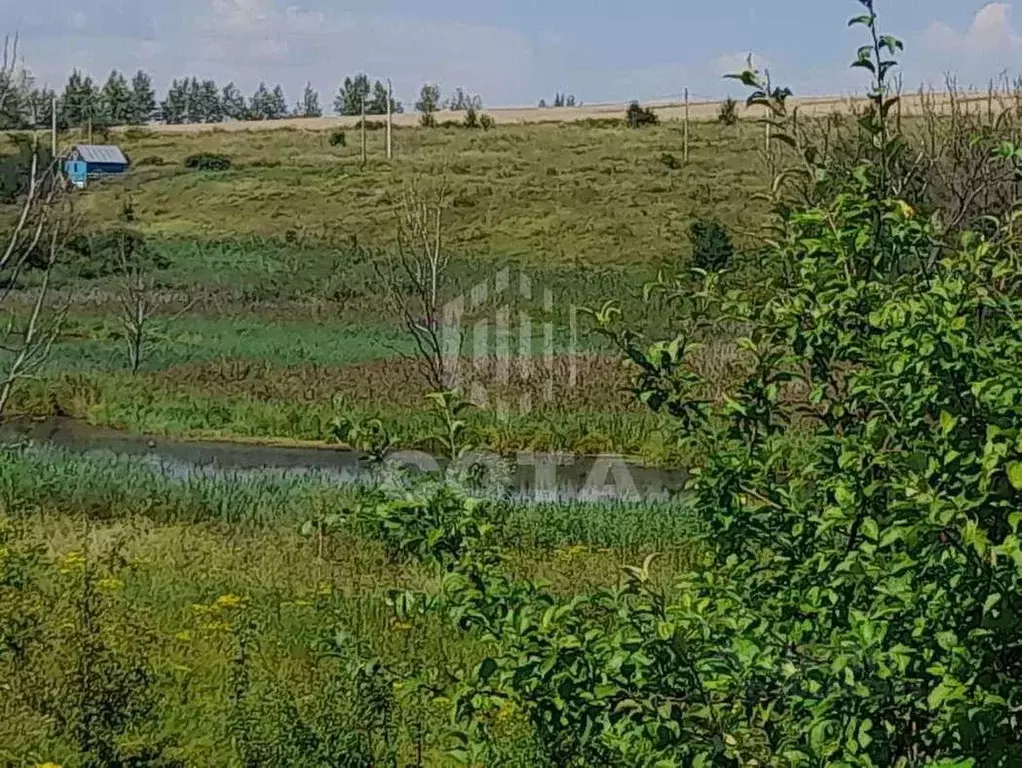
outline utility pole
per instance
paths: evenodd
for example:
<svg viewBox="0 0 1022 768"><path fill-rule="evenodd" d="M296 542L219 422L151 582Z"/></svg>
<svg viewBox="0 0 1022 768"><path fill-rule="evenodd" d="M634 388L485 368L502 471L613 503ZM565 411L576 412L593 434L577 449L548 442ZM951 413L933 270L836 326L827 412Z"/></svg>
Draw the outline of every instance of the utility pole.
<svg viewBox="0 0 1022 768"><path fill-rule="evenodd" d="M391 81L388 77L387 115L386 140L386 155L388 160L392 160L392 86Z"/></svg>
<svg viewBox="0 0 1022 768"><path fill-rule="evenodd" d="M367 147L365 99L363 95L361 105L361 161L363 168L367 163Z"/></svg>
<svg viewBox="0 0 1022 768"><path fill-rule="evenodd" d="M685 163L687 164L689 160L689 91L687 87L684 90L684 116L683 139L683 158Z"/></svg>

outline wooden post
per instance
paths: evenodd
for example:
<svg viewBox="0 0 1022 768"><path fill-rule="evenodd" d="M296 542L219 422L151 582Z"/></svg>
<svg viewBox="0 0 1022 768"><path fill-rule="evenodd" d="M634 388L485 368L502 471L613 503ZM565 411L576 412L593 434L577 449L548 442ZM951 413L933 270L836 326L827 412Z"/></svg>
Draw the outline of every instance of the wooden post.
<svg viewBox="0 0 1022 768"><path fill-rule="evenodd" d="M386 153L388 161L392 159L392 83L388 77L387 117L386 138Z"/></svg>
<svg viewBox="0 0 1022 768"><path fill-rule="evenodd" d="M367 138L365 102L365 98L363 96L361 106L361 162L364 167L367 163Z"/></svg>
<svg viewBox="0 0 1022 768"><path fill-rule="evenodd" d="M765 148L767 153L769 154L771 149L771 125L768 121L765 124Z"/></svg>
<svg viewBox="0 0 1022 768"><path fill-rule="evenodd" d="M684 100L685 104L683 132L683 158L685 163L688 163L689 159L689 91L687 87L684 90Z"/></svg>

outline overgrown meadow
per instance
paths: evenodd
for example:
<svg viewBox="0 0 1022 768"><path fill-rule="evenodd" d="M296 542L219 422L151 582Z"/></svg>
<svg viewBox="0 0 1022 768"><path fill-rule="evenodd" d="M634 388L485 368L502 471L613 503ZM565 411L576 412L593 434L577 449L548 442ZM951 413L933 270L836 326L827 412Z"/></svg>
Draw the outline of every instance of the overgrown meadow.
<svg viewBox="0 0 1022 768"><path fill-rule="evenodd" d="M12 297L16 308L50 274L66 315L33 378L20 380L7 417L76 419L138 433L359 448L376 471L373 483L341 486L328 473L205 469L24 442L0 450L0 758L11 765L383 765L1008 768L1022 763L1022 542L1022 295L1018 195L1022 153L1022 100L1017 92L977 109L902 118L893 84L903 44L884 32L871 0L858 0L863 46L853 55L871 96L861 115L807 120L788 107L789 91L755 70L739 76L764 122L696 126L689 164L678 161L681 128L644 118L627 123L398 130L396 161L361 164L354 143L294 132L157 136L136 131L125 140L137 168L126 181L101 184L79 198L87 226L54 272L27 269ZM484 491L476 465L442 478L393 470L384 460L396 448L421 448L456 463L480 450L621 453L689 473L685 493L655 501L539 503ZM436 386L449 372L431 356L437 304L468 295L506 268L554 297L487 295L464 317L469 327L520 311L533 321L512 371L488 350L465 354L461 387ZM401 234L432 232L446 245L409 258ZM404 191L425 179L442 193L409 209ZM196 170L198 152L230 158L230 168ZM430 292L429 259L445 293ZM532 403L506 413L496 403Z"/></svg>

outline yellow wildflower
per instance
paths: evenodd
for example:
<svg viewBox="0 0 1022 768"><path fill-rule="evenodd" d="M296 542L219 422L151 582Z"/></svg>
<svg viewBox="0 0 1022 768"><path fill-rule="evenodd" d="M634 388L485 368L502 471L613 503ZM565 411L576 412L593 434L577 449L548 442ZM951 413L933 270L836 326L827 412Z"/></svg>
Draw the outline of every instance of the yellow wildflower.
<svg viewBox="0 0 1022 768"><path fill-rule="evenodd" d="M413 627L412 623L403 622L399 622L394 624L393 629L397 631L410 631Z"/></svg>
<svg viewBox="0 0 1022 768"><path fill-rule="evenodd" d="M232 594L226 594L218 597L214 603L214 607L219 608L232 608L242 606L247 598Z"/></svg>
<svg viewBox="0 0 1022 768"><path fill-rule="evenodd" d="M97 585L99 589L106 591L116 591L122 589L124 586L124 582L116 578L108 577L109 578L104 578L98 581Z"/></svg>
<svg viewBox="0 0 1022 768"><path fill-rule="evenodd" d="M56 763L51 762L47 762L38 765L37 768L62 768L62 766Z"/></svg>
<svg viewBox="0 0 1022 768"><path fill-rule="evenodd" d="M309 607L313 604L308 601L304 600L296 600L293 605L300 608L305 607Z"/></svg>
<svg viewBox="0 0 1022 768"><path fill-rule="evenodd" d="M913 208L906 202L898 199L897 204L903 217L907 219L912 218L915 212Z"/></svg>
<svg viewBox="0 0 1022 768"><path fill-rule="evenodd" d="M75 551L65 555L62 560L60 570L64 574L68 574L76 571L80 571L84 569L86 563L86 559L83 553Z"/></svg>
<svg viewBox="0 0 1022 768"><path fill-rule="evenodd" d="M317 589L317 594L323 596L328 596L332 595L333 591L332 585L327 582L320 582Z"/></svg>
<svg viewBox="0 0 1022 768"><path fill-rule="evenodd" d="M218 621L214 621L206 624L202 627L206 630L214 632L229 632L232 628L230 622Z"/></svg>
<svg viewBox="0 0 1022 768"><path fill-rule="evenodd" d="M183 642L190 642L192 638L191 632L187 630L179 632L174 636L176 640Z"/></svg>

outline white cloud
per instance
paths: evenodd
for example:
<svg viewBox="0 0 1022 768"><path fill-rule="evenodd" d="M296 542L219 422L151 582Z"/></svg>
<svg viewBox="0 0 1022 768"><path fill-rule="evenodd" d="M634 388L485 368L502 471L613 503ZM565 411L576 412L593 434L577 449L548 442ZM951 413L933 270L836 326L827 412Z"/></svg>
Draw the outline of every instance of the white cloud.
<svg viewBox="0 0 1022 768"><path fill-rule="evenodd" d="M409 104L424 82L439 82L446 93L459 86L481 95L487 105L532 103L537 89L535 51L529 41L513 30L482 24L447 22L407 16L384 17L373 14L373 5L364 2L362 12L341 10L325 0L176 0L172 5L149 0L79 0L79 18L58 7L68 0L38 0L12 7L11 28L21 29L26 62L41 82L61 86L74 66L102 81L112 68L132 72L141 66L151 74L161 94L172 79L188 76L235 82L243 91L251 92L260 81L282 84L289 97L295 98L307 80L313 83L327 106L343 77L364 70L373 78L392 78L396 96ZM60 19L60 24L44 23L47 18ZM0 0L2 10L8 0Z"/></svg>
<svg viewBox="0 0 1022 768"><path fill-rule="evenodd" d="M1017 58L1022 52L1022 36L1016 31L1012 22L1012 4L1007 2L989 2L978 11L967 29L959 30L940 20L933 22L923 33L921 40L927 73L931 78L942 71L951 71L968 80L982 80L1017 62Z"/></svg>

